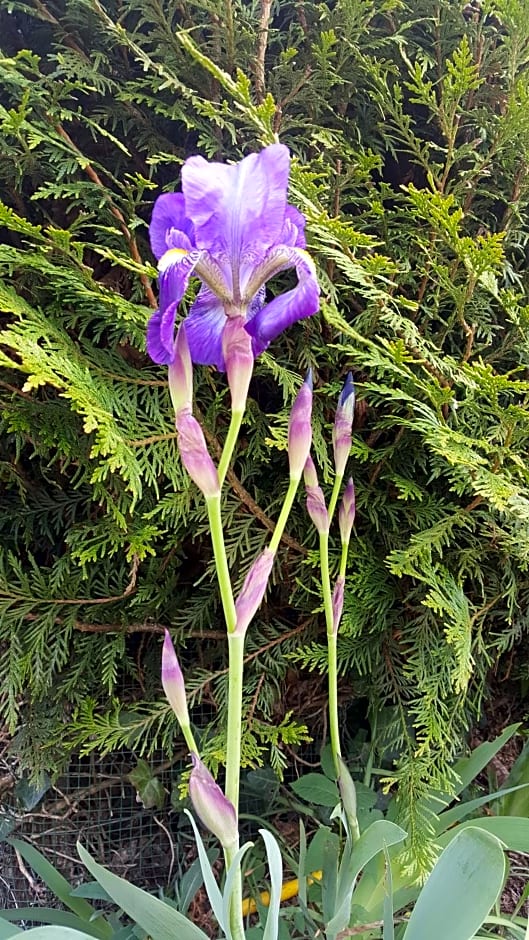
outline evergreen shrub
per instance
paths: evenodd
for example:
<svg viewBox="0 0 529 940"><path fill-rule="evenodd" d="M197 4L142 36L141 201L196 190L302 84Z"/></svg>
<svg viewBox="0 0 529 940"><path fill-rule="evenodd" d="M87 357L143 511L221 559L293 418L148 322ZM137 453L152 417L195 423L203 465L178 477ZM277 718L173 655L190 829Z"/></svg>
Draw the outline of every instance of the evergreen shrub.
<svg viewBox="0 0 529 940"><path fill-rule="evenodd" d="M14 0L0 9L0 227L0 417L1 540L0 627L1 712L23 757L35 770L58 767L71 749L171 748L177 731L158 685L159 635L167 624L177 641L199 721L211 716L203 750L213 767L224 759L224 742L214 728L226 702L221 616L203 507L177 459L166 376L145 355L145 325L157 299L147 226L155 195L179 188L179 167L190 153L232 160L277 138L294 154L291 199L308 218L309 248L320 268L322 315L296 325L258 360L247 421L226 497L229 562L243 580L244 566L261 548L286 485L285 440L288 409L306 367L315 372L315 444L323 478L329 480L328 435L344 373L354 370L359 398L352 453L358 505L356 536L351 548L339 664L354 698L365 699L374 734L375 758L393 751L402 818L417 860L426 851L430 821L420 797L428 786L449 787L451 759L480 710L491 670L505 668L525 676L516 651L527 636L529 589L529 316L526 209L529 198L529 21L524 0L456 3L451 0L336 0L332 3L228 0ZM301 503L283 542L273 587L248 639L243 752L246 767L267 758L279 772L288 761L288 747L305 740L308 711L292 710L297 683L324 668L323 623L310 577L317 544ZM226 379L203 368L196 393L214 452L226 431ZM122 704L120 691L134 686L134 705Z"/></svg>

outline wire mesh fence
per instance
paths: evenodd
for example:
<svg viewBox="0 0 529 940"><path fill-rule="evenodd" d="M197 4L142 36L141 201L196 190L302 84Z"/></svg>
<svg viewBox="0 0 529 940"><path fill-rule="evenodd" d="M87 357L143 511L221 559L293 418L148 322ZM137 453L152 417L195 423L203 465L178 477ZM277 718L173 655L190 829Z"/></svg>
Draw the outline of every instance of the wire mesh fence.
<svg viewBox="0 0 529 940"><path fill-rule="evenodd" d="M174 824L168 798L161 809L146 809L138 798L138 791L128 776L138 763L133 754L119 753L99 759L93 756L73 759L64 774L54 784L40 790L30 787L25 780L17 780L13 771L0 775L0 908L17 908L58 906L57 900L24 860L8 839L21 839L29 842L57 868L74 887L91 879L78 858L76 847L78 841L102 864L137 885L151 890L168 885L174 872L175 846L171 829ZM171 770L168 761L149 761L149 768L160 787L169 793L171 786Z"/></svg>

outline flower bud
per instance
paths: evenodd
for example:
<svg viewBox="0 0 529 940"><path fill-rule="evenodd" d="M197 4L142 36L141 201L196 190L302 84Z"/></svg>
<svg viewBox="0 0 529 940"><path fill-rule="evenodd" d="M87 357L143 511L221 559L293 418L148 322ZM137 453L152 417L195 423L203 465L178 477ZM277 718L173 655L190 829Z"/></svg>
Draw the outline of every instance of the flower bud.
<svg viewBox="0 0 529 940"><path fill-rule="evenodd" d="M341 755L338 755L337 760L339 769L338 774L338 784L342 802L346 817L349 824L351 837L355 843L360 837L360 833L357 815L357 799L355 783Z"/></svg>
<svg viewBox="0 0 529 940"><path fill-rule="evenodd" d="M311 417L312 407L312 370L309 368L304 382L293 404L290 416L288 435L288 449L290 473L291 480L300 480L310 450L312 439Z"/></svg>
<svg viewBox="0 0 529 940"><path fill-rule="evenodd" d="M333 632L335 636L338 632L339 626L341 619L343 610L344 596L345 579L343 576L339 576L335 584L332 600L333 618Z"/></svg>
<svg viewBox="0 0 529 940"><path fill-rule="evenodd" d="M182 461L189 475L207 498L220 495L220 487L217 470L209 453L201 426L188 409L181 409L176 416L176 426L178 434L177 442Z"/></svg>
<svg viewBox="0 0 529 940"><path fill-rule="evenodd" d="M354 416L355 400L355 389L351 372L349 372L340 395L338 402L332 436L334 452L335 472L338 477L343 477L352 442L352 425Z"/></svg>
<svg viewBox="0 0 529 940"><path fill-rule="evenodd" d="M240 636L244 635L248 627L263 599L273 565L275 553L267 548L260 554L251 567L246 577L240 594L235 603L237 618L234 634Z"/></svg>
<svg viewBox="0 0 529 940"><path fill-rule="evenodd" d="M196 754L190 754L193 766L189 782L189 792L195 811L206 828L210 830L219 840L224 848L233 847L238 842L237 816L234 806L226 797L209 771Z"/></svg>
<svg viewBox="0 0 529 940"><path fill-rule="evenodd" d="M186 727L190 724L183 676L169 632L166 628L162 652L161 680L166 697L182 727Z"/></svg>
<svg viewBox="0 0 529 940"><path fill-rule="evenodd" d="M345 489L339 511L339 524L342 544L348 545L355 518L356 505L355 500L355 489L353 479L350 478Z"/></svg>
<svg viewBox="0 0 529 940"><path fill-rule="evenodd" d="M244 317L237 317L228 317L222 335L222 346L231 398L233 412L240 413L245 411L248 390L254 367L254 356L252 350L252 339L244 327Z"/></svg>
<svg viewBox="0 0 529 940"><path fill-rule="evenodd" d="M192 407L193 391L193 376L192 363L185 328L182 323L177 332L174 350L174 360L169 364L168 373L169 389L175 413L183 409L190 411Z"/></svg>
<svg viewBox="0 0 529 940"><path fill-rule="evenodd" d="M306 492L306 505L307 511L312 521L320 535L329 533L329 520L328 513L323 492L319 485L315 465L310 455L305 463L304 472L304 476Z"/></svg>

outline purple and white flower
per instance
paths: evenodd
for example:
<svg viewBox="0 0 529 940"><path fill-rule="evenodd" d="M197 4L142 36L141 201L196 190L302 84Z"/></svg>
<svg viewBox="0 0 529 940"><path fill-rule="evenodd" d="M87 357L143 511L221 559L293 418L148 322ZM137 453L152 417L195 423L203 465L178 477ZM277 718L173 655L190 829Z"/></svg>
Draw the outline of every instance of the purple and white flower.
<svg viewBox="0 0 529 940"><path fill-rule="evenodd" d="M355 519L356 509L356 502L354 480L350 478L346 486L342 499L339 511L339 524L341 536L341 541L343 545L348 545Z"/></svg>
<svg viewBox="0 0 529 940"><path fill-rule="evenodd" d="M162 661L161 676L163 688L167 699L173 710L181 726L186 726L190 725L183 674L169 632L166 628L162 652Z"/></svg>
<svg viewBox="0 0 529 940"><path fill-rule="evenodd" d="M244 636L248 627L263 599L272 569L275 556L274 552L267 547L258 557L251 567L246 577L240 594L235 603L237 617L234 635Z"/></svg>
<svg viewBox="0 0 529 940"><path fill-rule="evenodd" d="M237 819L237 813L232 803L227 799L209 771L197 755L192 753L191 758L193 766L189 781L189 792L195 810L202 822L219 840L224 848L233 848L237 843L238 838Z"/></svg>
<svg viewBox="0 0 529 940"><path fill-rule="evenodd" d="M311 422L312 408L312 393L313 385L312 372L310 368L291 408L288 430L288 451L290 478L299 481L303 473L307 459L309 455L312 441L312 426Z"/></svg>
<svg viewBox="0 0 529 940"><path fill-rule="evenodd" d="M319 287L313 262L305 250L305 217L287 199L290 157L287 146L273 144L233 165L207 161L201 156L189 157L182 168L182 192L161 195L154 205L150 227L151 247L158 261L160 294L159 309L150 319L147 334L147 348L154 362L171 364L175 355L174 329L176 313L191 276L197 276L203 283L184 323L192 359L196 363L215 366L223 371L227 368L222 339L228 317L242 317L245 329L251 338L253 357L258 356L286 328L298 320L314 314L319 309ZM296 287L265 302L265 285L272 278L289 267L296 270L298 283Z"/></svg>
<svg viewBox="0 0 529 940"><path fill-rule="evenodd" d="M304 469L304 477L306 493L306 505L307 511L319 534L322 535L328 534L329 530L329 518L324 495L322 490L319 485L316 468L310 454L307 458Z"/></svg>
<svg viewBox="0 0 529 940"><path fill-rule="evenodd" d="M342 391L339 396L332 435L336 476L343 478L352 443L352 427L354 418L355 400L355 388L351 371L346 378Z"/></svg>

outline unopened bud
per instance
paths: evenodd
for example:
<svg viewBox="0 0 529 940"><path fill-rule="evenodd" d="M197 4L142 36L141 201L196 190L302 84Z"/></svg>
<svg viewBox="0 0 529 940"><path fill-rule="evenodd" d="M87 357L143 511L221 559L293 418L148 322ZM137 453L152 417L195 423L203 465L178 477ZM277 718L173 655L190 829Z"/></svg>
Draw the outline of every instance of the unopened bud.
<svg viewBox="0 0 529 940"><path fill-rule="evenodd" d="M306 505L307 511L320 536L329 532L329 520L328 513L323 492L319 485L315 465L310 455L305 463L304 472L304 477L306 492Z"/></svg>
<svg viewBox="0 0 529 940"><path fill-rule="evenodd" d="M339 524L342 544L348 545L354 523L356 509L354 481L350 478L345 489L339 511Z"/></svg>
<svg viewBox="0 0 529 940"><path fill-rule="evenodd" d="M248 390L254 367L254 356L252 350L252 341L244 326L244 317L228 317L222 335L222 346L229 386L231 394L232 410L239 413L245 411Z"/></svg>
<svg viewBox="0 0 529 940"><path fill-rule="evenodd" d="M233 805L226 797L214 779L212 775L195 753L191 755L193 766L189 782L189 792L194 808L205 827L211 831L219 840L224 848L232 847L237 844L238 836L236 811Z"/></svg>
<svg viewBox="0 0 529 940"><path fill-rule="evenodd" d="M174 409L176 414L182 409L190 411L192 407L193 391L193 367L184 324L182 323L177 332L174 350L174 358L169 365L168 372L169 389Z"/></svg>
<svg viewBox="0 0 529 940"><path fill-rule="evenodd" d="M207 498L220 495L220 487L217 470L208 451L203 432L199 423L189 411L182 409L176 414L176 426L178 434L177 442L182 461L189 475Z"/></svg>
<svg viewBox="0 0 529 940"><path fill-rule="evenodd" d="M263 599L273 565L275 553L267 548L260 554L251 567L246 577L240 594L235 604L237 618L234 634L243 637L248 627Z"/></svg>
<svg viewBox="0 0 529 940"><path fill-rule="evenodd" d="M338 477L343 477L352 442L352 425L354 416L355 400L355 389L351 372L349 372L338 400L338 402L332 436L334 452L335 472Z"/></svg>
<svg viewBox="0 0 529 940"><path fill-rule="evenodd" d="M338 784L342 802L347 820L351 831L351 836L354 843L358 840L360 836L357 814L357 801L356 788L352 777L345 763L339 754L337 760L339 769L338 774Z"/></svg>
<svg viewBox="0 0 529 940"><path fill-rule="evenodd" d="M309 369L304 382L300 389L292 407L289 423L288 438L288 449L290 473L291 480L300 480L310 450L312 439L311 414L312 410L312 370Z"/></svg>
<svg viewBox="0 0 529 940"><path fill-rule="evenodd" d="M332 599L333 621L333 632L335 636L338 632L339 626L341 619L343 610L345 579L343 576L338 576L334 589Z"/></svg>
<svg viewBox="0 0 529 940"><path fill-rule="evenodd" d="M190 724L183 676L169 632L166 628L162 652L161 680L166 697L182 727L186 727Z"/></svg>

